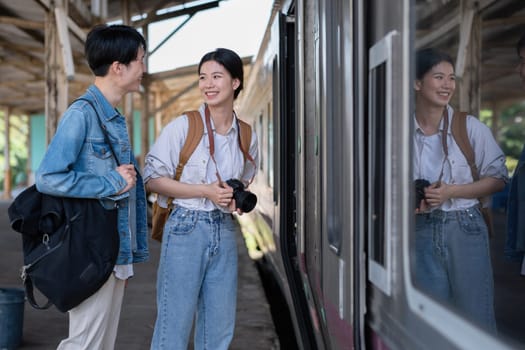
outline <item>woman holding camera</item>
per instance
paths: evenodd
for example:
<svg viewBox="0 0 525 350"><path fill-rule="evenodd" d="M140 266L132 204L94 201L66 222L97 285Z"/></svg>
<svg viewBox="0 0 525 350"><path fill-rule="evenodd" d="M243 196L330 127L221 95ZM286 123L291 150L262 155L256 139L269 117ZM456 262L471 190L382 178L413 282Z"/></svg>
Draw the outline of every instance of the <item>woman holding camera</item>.
<svg viewBox="0 0 525 350"><path fill-rule="evenodd" d="M204 126L202 138L184 168L179 181L174 180L176 168L179 163L179 155L188 133L188 117L184 115L176 118L165 127L146 157L145 178L148 189L164 197L173 197L174 208L165 224L157 283L157 316L151 349L175 349L186 350L195 315L195 349L227 349L233 336L236 310L237 270L237 253L236 236L241 231L231 212L243 213L233 197L234 189L225 182L231 179L240 180L246 187L256 173L258 150L256 135L252 129L249 153L253 161L246 161L240 147L239 136L240 128L233 107L234 100L243 88L243 64L239 56L231 50L221 48L203 55L198 67L199 87L204 101L199 110ZM209 126L212 136L208 131L206 120L210 121Z"/></svg>
<svg viewBox="0 0 525 350"><path fill-rule="evenodd" d="M473 116L467 116L466 123L468 138L475 155L475 160L480 180L474 181L466 159L450 131L455 112L449 104L456 86L453 62L450 56L431 48L418 51L416 56L415 105L415 118L413 174L414 179L426 180L431 184L424 189L424 197L417 205L416 226L415 279L418 286L439 300L455 307L459 312L490 330L496 331L493 301L493 277L489 250L488 231L480 210L480 204L478 199L502 190L508 178L504 154L496 142L489 128Z"/></svg>

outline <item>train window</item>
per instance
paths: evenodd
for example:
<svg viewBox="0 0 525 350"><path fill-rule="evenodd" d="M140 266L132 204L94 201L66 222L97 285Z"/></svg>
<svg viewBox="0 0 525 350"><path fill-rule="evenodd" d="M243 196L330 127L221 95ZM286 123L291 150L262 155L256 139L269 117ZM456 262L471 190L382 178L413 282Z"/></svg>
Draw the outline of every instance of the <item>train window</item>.
<svg viewBox="0 0 525 350"><path fill-rule="evenodd" d="M275 135L274 134L274 123L273 114L276 112L272 109L271 105L268 110L267 127L267 159L266 165L267 173L267 182L269 187L274 188L274 139Z"/></svg>
<svg viewBox="0 0 525 350"><path fill-rule="evenodd" d="M389 296L391 289L390 248L391 237L391 195L392 191L391 176L391 133L392 116L391 105L392 99L391 95L392 75L392 37L397 34L393 31L372 47L369 52L369 147L368 151L369 165L368 191L370 200L368 209L369 225L368 249L369 253L369 280Z"/></svg>
<svg viewBox="0 0 525 350"><path fill-rule="evenodd" d="M279 156L276 157L275 153L280 151L278 149L278 144L273 143L278 137L278 131L277 129L279 121L280 109L280 84L279 86L280 77L278 57L277 56L273 58L272 67L272 98L271 115L268 119L268 133L269 137L268 152L268 175L269 185L273 190L273 197L274 203L278 203L278 197L280 189L278 187L279 183L278 179L275 179L275 176L279 176Z"/></svg>
<svg viewBox="0 0 525 350"><path fill-rule="evenodd" d="M343 237L345 224L343 219L349 216L352 211L352 201L345 201L346 195L343 189L347 188L347 177L343 160L349 152L348 134L344 132L345 124L353 116L345 114L344 105L345 100L340 97L341 92L345 91L343 69L341 65L342 44L341 31L341 25L343 21L340 17L343 11L341 2L325 1L322 5L323 10L328 14L322 23L322 29L324 46L322 60L327 63L321 72L324 82L324 93L321 101L322 115L320 122L321 126L322 155L323 169L321 177L322 181L322 206L324 221L322 229L330 248L335 254L340 255L343 244Z"/></svg>
<svg viewBox="0 0 525 350"><path fill-rule="evenodd" d="M384 232L385 224L385 207L384 209L385 198L385 126L381 124L385 121L378 118L379 116L385 117L385 95L386 63L381 63L371 71L370 88L376 91L375 102L371 107L371 115L375 116L371 120L371 130L373 142L371 146L371 164L373 168L370 174L373 174L370 179L371 189L373 189L373 193L371 197L373 198L372 205L373 219L371 228L373 240L371 242L370 250L372 258L384 267L385 263L385 250L384 246L385 242Z"/></svg>
<svg viewBox="0 0 525 350"><path fill-rule="evenodd" d="M258 133L257 137L259 141L259 147L262 149L264 141L264 136L265 138L264 131L263 122L264 118L262 112L259 116L258 121L257 133ZM259 152L259 170L261 171L265 171L265 164L264 153L266 152Z"/></svg>
<svg viewBox="0 0 525 350"><path fill-rule="evenodd" d="M498 177L503 172L496 167L489 175L486 170L494 160L487 161L488 153L498 152L496 142L504 152L509 166L518 158L523 146L523 138L514 139L504 132L509 126L504 119L520 115L525 94L514 69L518 57L515 47L523 33L523 23L514 22L525 8L524 1L493 2L499 6L466 6L467 2L443 1L430 2L418 0L413 8L413 20L414 30L412 60L413 75L409 83L414 102L411 109L410 140L411 160L410 176L413 199L417 194L412 180L424 179L432 183L440 182L444 189L450 183L459 191L471 182L471 173L455 137L451 132L445 138L456 150L448 148L448 157L443 147L441 129L425 129L431 107L426 101L429 77L448 71L455 75L446 97L438 103L440 109L434 119L444 123L443 108L466 112L492 128L492 134L474 118L469 117L469 142L475 145L476 163L483 175ZM410 254L405 261L410 272L407 285L409 305L419 317L458 344L458 348L501 348L501 340L511 340L521 349L525 343L525 329L520 319L525 313L525 305L522 301L525 288L520 262L513 262L506 257L507 223L506 201L508 192L493 194L493 207L495 234L489 238L479 213L477 199L454 198L432 203L435 207L422 209L423 213L410 214L412 227L406 241ZM516 153L506 146L511 142L517 142ZM495 20L502 25L487 25ZM449 121L456 117L450 110ZM490 149L479 145L491 143ZM488 132L481 137L481 129Z"/></svg>

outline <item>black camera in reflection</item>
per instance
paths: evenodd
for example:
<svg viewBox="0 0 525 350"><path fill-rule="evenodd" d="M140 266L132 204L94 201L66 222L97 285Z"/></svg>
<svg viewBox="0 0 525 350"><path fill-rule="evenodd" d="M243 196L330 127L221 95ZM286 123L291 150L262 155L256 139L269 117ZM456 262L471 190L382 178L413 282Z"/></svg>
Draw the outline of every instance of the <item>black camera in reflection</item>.
<svg viewBox="0 0 525 350"><path fill-rule="evenodd" d="M247 213L254 209L257 202L257 198L256 195L249 191L246 191L244 184L240 180L236 179L230 179L226 181L229 186L233 188L233 197L236 203L236 208L240 209L243 212Z"/></svg>
<svg viewBox="0 0 525 350"><path fill-rule="evenodd" d="M420 205L421 201L425 199L425 188L431 185L429 181L424 179L417 179L414 181L416 197L415 198L415 205L416 209L418 209Z"/></svg>

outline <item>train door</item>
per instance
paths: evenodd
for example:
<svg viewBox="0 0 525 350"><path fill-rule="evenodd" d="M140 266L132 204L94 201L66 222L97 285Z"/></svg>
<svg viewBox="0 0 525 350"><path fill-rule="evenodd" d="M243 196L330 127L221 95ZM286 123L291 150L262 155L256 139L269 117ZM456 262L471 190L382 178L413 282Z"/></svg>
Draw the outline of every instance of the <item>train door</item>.
<svg viewBox="0 0 525 350"><path fill-rule="evenodd" d="M322 252L320 209L321 198L320 175L321 164L320 159L321 95L320 83L321 79L319 11L319 1L298 1L298 16L301 20L298 35L299 42L297 56L299 78L298 91L298 127L299 132L298 159L298 229L300 233L301 267L303 274L303 279L308 298L309 310L317 345L322 346L325 333L324 329L323 304L321 296Z"/></svg>
<svg viewBox="0 0 525 350"><path fill-rule="evenodd" d="M413 181L415 172L413 162L418 136L414 120L415 111L414 78L416 50L431 47L456 58L455 96L449 99L448 104L459 108L472 107L479 99L478 93L483 80L476 70L482 66L481 27L484 17L499 16L524 8L522 3L491 2L492 6L464 6L472 2L435 2L431 5L426 1L371 0L367 2L364 27L366 54L368 103L362 118L367 120L364 158L366 162L366 223L368 272L366 322L370 334L367 344L374 348L409 349L498 349L523 348L523 325L508 320L524 314L507 308L498 297L515 295L524 284L510 283L508 274L502 279L503 270L494 271L496 317L498 333L477 314L481 303L476 303L472 313L467 312L457 299L437 294L435 285L428 287L423 282L430 274L430 269L421 274L415 273L421 262L421 254L430 248L445 261L449 258L447 235L456 238L450 234L481 235L479 229L474 233L462 222L458 231L444 232L437 224L429 235L432 241L422 246L420 235L428 234L423 225L432 225L429 212L416 224ZM462 209L432 213L445 213L440 219L444 222L462 214ZM501 264L503 251L493 251L492 264ZM492 293L489 286L494 281L487 280L478 288L486 288L487 294ZM455 271L447 265L447 277L453 278ZM489 36L508 39L509 33L498 36L493 31ZM474 244L477 237L462 243ZM465 290L472 292L478 289L470 286ZM446 293L452 293L453 287L447 287ZM469 295L463 302L471 302ZM518 310L520 303L511 308ZM454 182L452 174L448 181ZM487 265L476 265L481 269Z"/></svg>
<svg viewBox="0 0 525 350"><path fill-rule="evenodd" d="M404 300L402 296L403 280L403 271L400 262L403 252L401 248L403 233L407 225L403 204L406 197L402 189L408 181L406 169L410 166L408 154L408 129L410 93L406 84L411 74L409 63L410 1L373 0L365 3L363 28L365 49L364 53L366 77L363 83L368 93L365 112L362 116L365 128L363 144L364 167L366 183L365 204L365 222L367 265L367 295L366 322L368 333L367 344L376 346L383 342L394 348L419 348L408 342L401 346L405 340L403 335L406 331L402 319ZM388 333L396 334L396 336L383 338Z"/></svg>
<svg viewBox="0 0 525 350"><path fill-rule="evenodd" d="M277 59L274 63L273 89L274 93L273 116L274 133L278 136L274 145L275 154L274 163L274 188L275 218L280 218L274 224L278 225L280 250L294 308L297 333L302 337L297 340L301 349L315 349L315 342L306 299L305 292L298 267L300 263L298 259L296 216L296 139L296 121L295 60L295 17L294 6L290 6L285 13L279 13L279 17L274 23L273 33L279 32L279 45Z"/></svg>
<svg viewBox="0 0 525 350"><path fill-rule="evenodd" d="M298 39L304 38L301 69L304 99L302 105L301 146L300 154L303 165L300 192L303 196L300 204L303 218L301 224L306 280L311 292L310 299L311 313L316 332L318 345L331 349L351 348L358 339L353 332L353 327L358 326L353 311L354 304L353 291L355 277L354 252L355 229L357 222L356 190L357 186L355 150L353 79L352 28L353 22L352 1L321 0L300 2L304 17L304 29Z"/></svg>
<svg viewBox="0 0 525 350"><path fill-rule="evenodd" d="M522 319L525 309L521 301L525 292L522 274L519 270L521 262L509 260L507 243L511 233L507 237L505 209L494 210L496 224L494 235L488 238L481 221L472 232L461 215L477 211L476 204L456 205L465 198L454 198L447 201L431 213L424 213L412 219L413 224L404 243L408 251L419 253L405 256L406 294L410 310L421 323L426 325L426 339L432 339L434 344L431 348L440 349L438 342L448 342L447 349L493 349L524 348L525 334ZM423 70L425 58L444 55L454 69L454 83L448 97L447 108L468 112L470 116L469 137L473 145L496 140L504 151L510 169L512 162L512 152L504 145L509 141L500 136L505 128L502 124L497 129L497 119L505 115L515 116L514 108L523 103L523 90L519 83L516 65L518 59L516 45L523 32L522 22L516 21L525 9L524 1L494 1L480 4L468 1L435 3L429 6L421 1L414 1L414 29L413 51L415 71L413 80L421 82L428 76ZM454 261L452 246L468 259L459 264L451 263L445 271L451 280L468 281L466 288L452 282L447 294L435 293L439 286L429 279L429 269L422 275L420 267L425 257L434 254L441 256L448 262ZM422 178L432 180L438 166L432 171L421 170L429 156L420 145L432 136L422 131L420 124L414 122L410 137L414 139L413 156L417 160L411 170L412 179ZM453 216L458 217L445 231L437 229L433 232L433 252L428 248L430 244L422 244L430 222L438 213L444 213L443 222L450 222ZM491 162L485 154L489 152L499 152L492 142L484 151L480 146L475 152L478 169L484 169ZM443 177L443 184L454 184L461 189L463 183L455 173ZM450 161L453 171L470 173L467 166ZM505 172L496 166L494 171L481 177L499 177ZM516 91L522 96L518 103L510 97ZM505 83L507 78L515 81L514 88ZM415 105L419 106L420 93L415 93ZM492 20L506 25L488 26ZM414 116L420 120L421 116L414 107ZM484 272L484 277L474 277L478 271ZM492 134L484 124L492 124ZM428 336L432 330L440 336ZM485 134L474 132L484 128ZM519 29L512 26L516 23L520 23Z"/></svg>
<svg viewBox="0 0 525 350"><path fill-rule="evenodd" d="M330 340L330 349L344 349L354 346L355 342L359 343L359 332L354 333L353 329L359 330L359 318L355 317L354 288L358 274L355 268L354 245L359 242L358 226L358 198L356 194L357 184L360 180L357 176L356 145L356 120L354 111L355 97L353 91L354 71L353 41L352 32L355 18L351 0L325 0L319 2L320 30L320 61L321 65L319 86L320 94L320 201L321 269L321 282L322 307L327 336Z"/></svg>

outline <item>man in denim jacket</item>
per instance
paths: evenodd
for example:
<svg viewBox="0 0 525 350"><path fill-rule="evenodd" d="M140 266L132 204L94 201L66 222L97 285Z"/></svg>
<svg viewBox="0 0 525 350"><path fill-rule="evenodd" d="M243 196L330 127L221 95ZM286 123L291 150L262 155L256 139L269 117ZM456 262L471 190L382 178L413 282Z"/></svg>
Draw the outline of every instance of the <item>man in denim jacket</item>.
<svg viewBox="0 0 525 350"><path fill-rule="evenodd" d="M86 39L85 52L88 63L95 76L94 84L90 86L80 100L74 102L63 115L36 175L36 185L39 191L50 195L86 198L98 198L107 206L118 206L118 232L120 240L119 253L113 273L105 284L93 295L69 312L69 337L59 344L58 349L113 349L115 342L126 280L133 275L133 263L146 261L148 257L146 209L146 199L144 187L130 144L125 118L115 108L127 92L138 91L145 68L144 60L146 43L141 34L131 27L120 25L101 25L92 29ZM111 144L107 144L101 125L107 130Z"/></svg>

